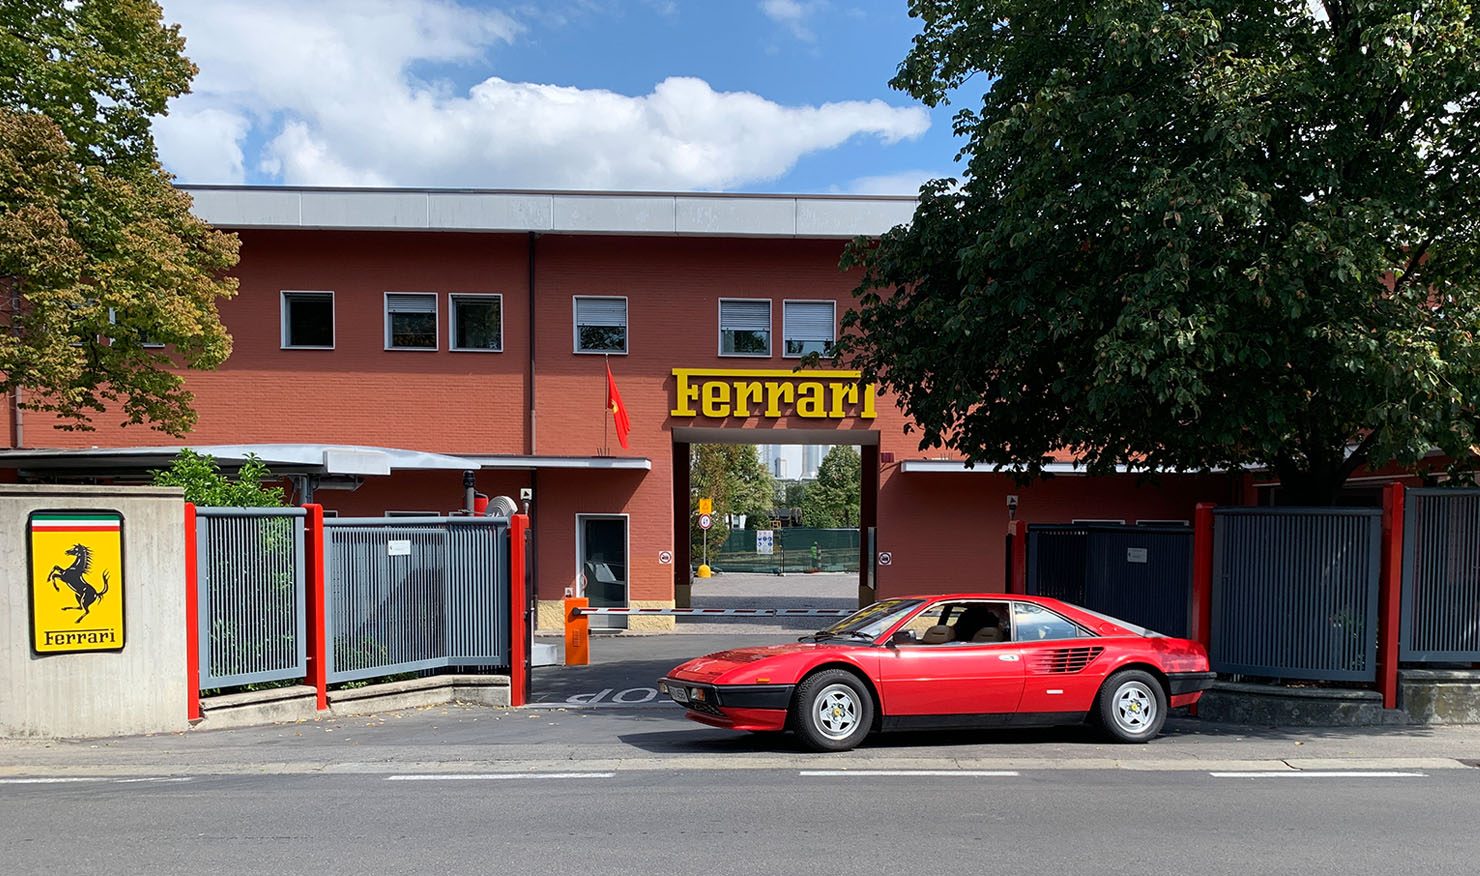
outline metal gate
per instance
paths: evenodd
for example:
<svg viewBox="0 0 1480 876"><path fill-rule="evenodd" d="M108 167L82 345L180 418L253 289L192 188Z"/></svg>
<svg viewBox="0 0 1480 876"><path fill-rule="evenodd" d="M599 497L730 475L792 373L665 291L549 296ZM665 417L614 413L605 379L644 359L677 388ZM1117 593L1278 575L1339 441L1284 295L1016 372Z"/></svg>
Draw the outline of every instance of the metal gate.
<svg viewBox="0 0 1480 876"><path fill-rule="evenodd" d="M304 533L306 512L301 508L233 508L203 507L196 510L197 573L200 689L208 689L303 678L306 666Z"/></svg>
<svg viewBox="0 0 1480 876"><path fill-rule="evenodd" d="M1406 490L1402 579L1402 626L1400 660L1414 662L1480 662L1480 490L1430 488Z"/></svg>
<svg viewBox="0 0 1480 876"><path fill-rule="evenodd" d="M1168 635L1186 636L1189 629L1192 568L1192 531L1184 527L1097 525L1032 525L1028 527L1026 583L1028 593L1056 598L1135 623Z"/></svg>
<svg viewBox="0 0 1480 876"><path fill-rule="evenodd" d="M330 683L453 666L508 666L510 662L509 527L507 519L474 517L330 518L325 520L325 597L328 628L328 679Z"/></svg>
<svg viewBox="0 0 1480 876"><path fill-rule="evenodd" d="M1279 678L1370 682L1376 680L1376 643L1382 512L1377 509L1331 508L1219 508L1214 511L1211 660L1215 672Z"/></svg>

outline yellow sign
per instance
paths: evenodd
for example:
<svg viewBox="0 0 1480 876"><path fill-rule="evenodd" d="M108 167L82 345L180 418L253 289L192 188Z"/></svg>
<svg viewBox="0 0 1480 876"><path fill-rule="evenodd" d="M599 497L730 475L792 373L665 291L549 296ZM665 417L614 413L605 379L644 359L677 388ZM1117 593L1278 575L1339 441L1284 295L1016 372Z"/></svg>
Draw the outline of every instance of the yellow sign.
<svg viewBox="0 0 1480 876"><path fill-rule="evenodd" d="M674 368L676 403L670 414L674 417L702 417L715 419L760 417L775 418L792 415L813 419L876 418L876 387L872 384L861 384L859 371L830 371L688 369Z"/></svg>
<svg viewBox="0 0 1480 876"><path fill-rule="evenodd" d="M124 645L124 617L122 515L114 511L35 511L29 518L30 581L32 646L36 653L53 653L121 650Z"/></svg>
<svg viewBox="0 0 1480 876"><path fill-rule="evenodd" d="M698 513L702 515L708 515L713 514L713 503L711 498L700 498L698 501Z"/></svg>

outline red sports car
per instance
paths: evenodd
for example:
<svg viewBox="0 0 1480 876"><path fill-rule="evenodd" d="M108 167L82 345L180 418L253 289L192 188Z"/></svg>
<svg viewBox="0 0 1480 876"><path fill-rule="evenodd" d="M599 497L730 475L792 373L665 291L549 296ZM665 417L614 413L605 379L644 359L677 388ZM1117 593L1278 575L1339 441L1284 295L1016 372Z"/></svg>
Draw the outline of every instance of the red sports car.
<svg viewBox="0 0 1480 876"><path fill-rule="evenodd" d="M690 719L713 726L757 732L792 730L814 751L850 750L874 730L1058 725L1093 720L1120 742L1145 742L1158 735L1170 707L1193 705L1213 681L1205 648L1197 642L1172 637L1050 598L997 594L957 594L889 599L875 603L797 643L723 651L688 661L660 681L660 690L685 708Z"/></svg>

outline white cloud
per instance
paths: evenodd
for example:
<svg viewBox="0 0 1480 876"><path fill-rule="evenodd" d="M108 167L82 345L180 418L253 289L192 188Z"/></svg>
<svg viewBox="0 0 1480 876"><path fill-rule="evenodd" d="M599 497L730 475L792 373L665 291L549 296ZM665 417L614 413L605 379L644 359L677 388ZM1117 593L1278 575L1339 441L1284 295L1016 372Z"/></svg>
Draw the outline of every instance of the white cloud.
<svg viewBox="0 0 1480 876"><path fill-rule="evenodd" d="M816 2L801 2L801 0L762 0L761 9L765 15L788 29L797 38L809 42L814 40L815 36L805 24L806 19L816 8Z"/></svg>
<svg viewBox="0 0 1480 876"><path fill-rule="evenodd" d="M465 90L416 75L427 64L463 64L490 70L499 45L519 38L520 24L500 12L461 6L451 0L331 0L306 5L292 0L219 0L210 4L169 0L165 13L181 23L189 55L201 68L193 94L181 98L155 128L164 162L186 182L240 182L245 167L287 184L416 185L589 188L720 189L779 178L804 155L832 148L858 135L888 143L920 136L930 123L920 107L894 107L877 100L788 107L747 92L717 92L701 79L668 77L644 95L504 80L493 75Z"/></svg>
<svg viewBox="0 0 1480 876"><path fill-rule="evenodd" d="M848 185L848 192L854 194L900 195L918 195L921 185L930 180L947 177L948 173L924 170L909 170L886 175L868 176L857 178Z"/></svg>

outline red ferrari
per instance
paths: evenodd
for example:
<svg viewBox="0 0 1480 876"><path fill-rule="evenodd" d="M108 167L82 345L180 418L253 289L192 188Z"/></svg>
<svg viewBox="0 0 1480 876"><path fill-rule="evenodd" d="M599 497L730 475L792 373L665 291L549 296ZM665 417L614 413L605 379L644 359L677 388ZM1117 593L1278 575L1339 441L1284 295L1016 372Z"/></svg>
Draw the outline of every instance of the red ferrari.
<svg viewBox="0 0 1480 876"><path fill-rule="evenodd" d="M1168 637L1127 622L1049 598L996 594L958 594L885 599L795 643L723 651L683 663L658 683L661 691L686 709L689 719L715 726L758 733L792 730L814 751L845 751L858 745L870 732L908 729L1043 726L1093 721L1120 742L1145 742L1158 735L1170 707L1193 705L1214 680L1201 643Z"/></svg>

